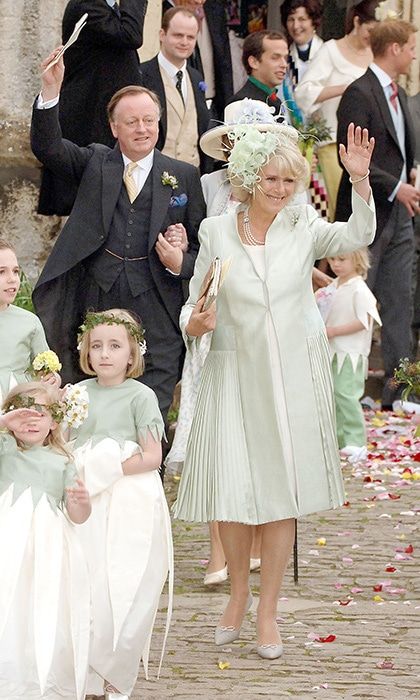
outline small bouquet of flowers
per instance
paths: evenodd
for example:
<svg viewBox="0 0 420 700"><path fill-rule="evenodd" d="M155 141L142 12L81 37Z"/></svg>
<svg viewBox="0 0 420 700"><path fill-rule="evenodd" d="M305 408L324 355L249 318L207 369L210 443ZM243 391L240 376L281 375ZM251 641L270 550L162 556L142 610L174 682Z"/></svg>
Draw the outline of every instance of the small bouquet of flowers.
<svg viewBox="0 0 420 700"><path fill-rule="evenodd" d="M32 363L32 365L29 371L34 377L39 378L49 374L53 374L60 371L62 367L62 365L58 357L54 351L49 350L37 354Z"/></svg>
<svg viewBox="0 0 420 700"><path fill-rule="evenodd" d="M64 388L60 400L48 405L48 409L56 423L64 423L64 427L72 427L76 428L80 427L88 415L89 397L85 386L74 386L70 384ZM41 412L46 408L36 403L35 397L19 394L18 393L4 411L5 413L22 408L32 408L37 411Z"/></svg>
<svg viewBox="0 0 420 700"><path fill-rule="evenodd" d="M401 397L402 401L408 401L411 394L416 397L420 397L420 361L414 362L410 362L409 358L405 358L400 361L399 367L394 371L394 381L395 385L404 385ZM415 437L420 437L420 424L418 424L415 433ZM417 418L417 413L414 418Z"/></svg>
<svg viewBox="0 0 420 700"><path fill-rule="evenodd" d="M394 373L394 380L396 385L405 385L402 394L402 400L404 401L408 400L409 395L412 394L420 397L420 361L412 362L407 358L401 360L399 366Z"/></svg>
<svg viewBox="0 0 420 700"><path fill-rule="evenodd" d="M70 384L65 387L62 399L62 403L64 408L63 415L63 420L68 427L77 428L81 426L88 416L89 400L87 389L85 386L75 386Z"/></svg>

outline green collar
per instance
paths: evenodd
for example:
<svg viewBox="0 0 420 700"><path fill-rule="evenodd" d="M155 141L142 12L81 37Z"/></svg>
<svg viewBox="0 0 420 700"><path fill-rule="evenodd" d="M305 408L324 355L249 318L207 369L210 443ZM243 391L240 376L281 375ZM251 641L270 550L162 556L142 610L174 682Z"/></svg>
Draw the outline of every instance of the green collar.
<svg viewBox="0 0 420 700"><path fill-rule="evenodd" d="M274 92L277 97L277 95L276 88L271 88L257 79L253 76L249 74L248 79L249 81L269 96L271 96Z"/></svg>

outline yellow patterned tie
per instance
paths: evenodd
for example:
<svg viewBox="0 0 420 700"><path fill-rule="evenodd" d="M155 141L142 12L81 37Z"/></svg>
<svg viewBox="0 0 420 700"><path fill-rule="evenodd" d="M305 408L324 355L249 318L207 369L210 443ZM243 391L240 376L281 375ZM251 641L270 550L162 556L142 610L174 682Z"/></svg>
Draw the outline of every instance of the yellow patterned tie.
<svg viewBox="0 0 420 700"><path fill-rule="evenodd" d="M125 184L128 196L131 203L136 199L138 192L136 183L133 174L134 170L139 166L136 162L131 162L126 165L124 173L123 180Z"/></svg>

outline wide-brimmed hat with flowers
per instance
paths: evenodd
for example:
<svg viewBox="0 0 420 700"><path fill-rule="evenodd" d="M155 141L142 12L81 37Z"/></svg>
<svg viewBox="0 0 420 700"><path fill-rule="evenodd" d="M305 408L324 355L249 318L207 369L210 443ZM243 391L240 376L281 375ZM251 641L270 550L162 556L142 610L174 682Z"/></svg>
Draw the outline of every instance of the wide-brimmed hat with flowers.
<svg viewBox="0 0 420 700"><path fill-rule="evenodd" d="M274 116L274 108L261 101L247 98L229 104L225 107L224 114L224 123L205 132L200 139L200 146L202 151L208 155L218 160L228 160L229 147L223 141L223 137L228 135L236 127L242 125L251 125L261 132L273 131L276 132L281 131L296 143L298 136L295 129L285 124L281 115Z"/></svg>

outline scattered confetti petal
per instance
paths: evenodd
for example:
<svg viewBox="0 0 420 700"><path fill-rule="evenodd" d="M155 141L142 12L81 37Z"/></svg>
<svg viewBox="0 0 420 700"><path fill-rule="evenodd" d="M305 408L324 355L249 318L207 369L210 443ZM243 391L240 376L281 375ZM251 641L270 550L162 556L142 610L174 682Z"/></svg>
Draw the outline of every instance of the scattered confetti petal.
<svg viewBox="0 0 420 700"><path fill-rule="evenodd" d="M386 658L381 662L379 662L376 664L377 668L384 669L392 669L394 668L394 664L392 660L388 658Z"/></svg>
<svg viewBox="0 0 420 700"><path fill-rule="evenodd" d="M223 671L228 669L232 666L231 665L229 662L225 661L219 661L218 664L218 668Z"/></svg>

